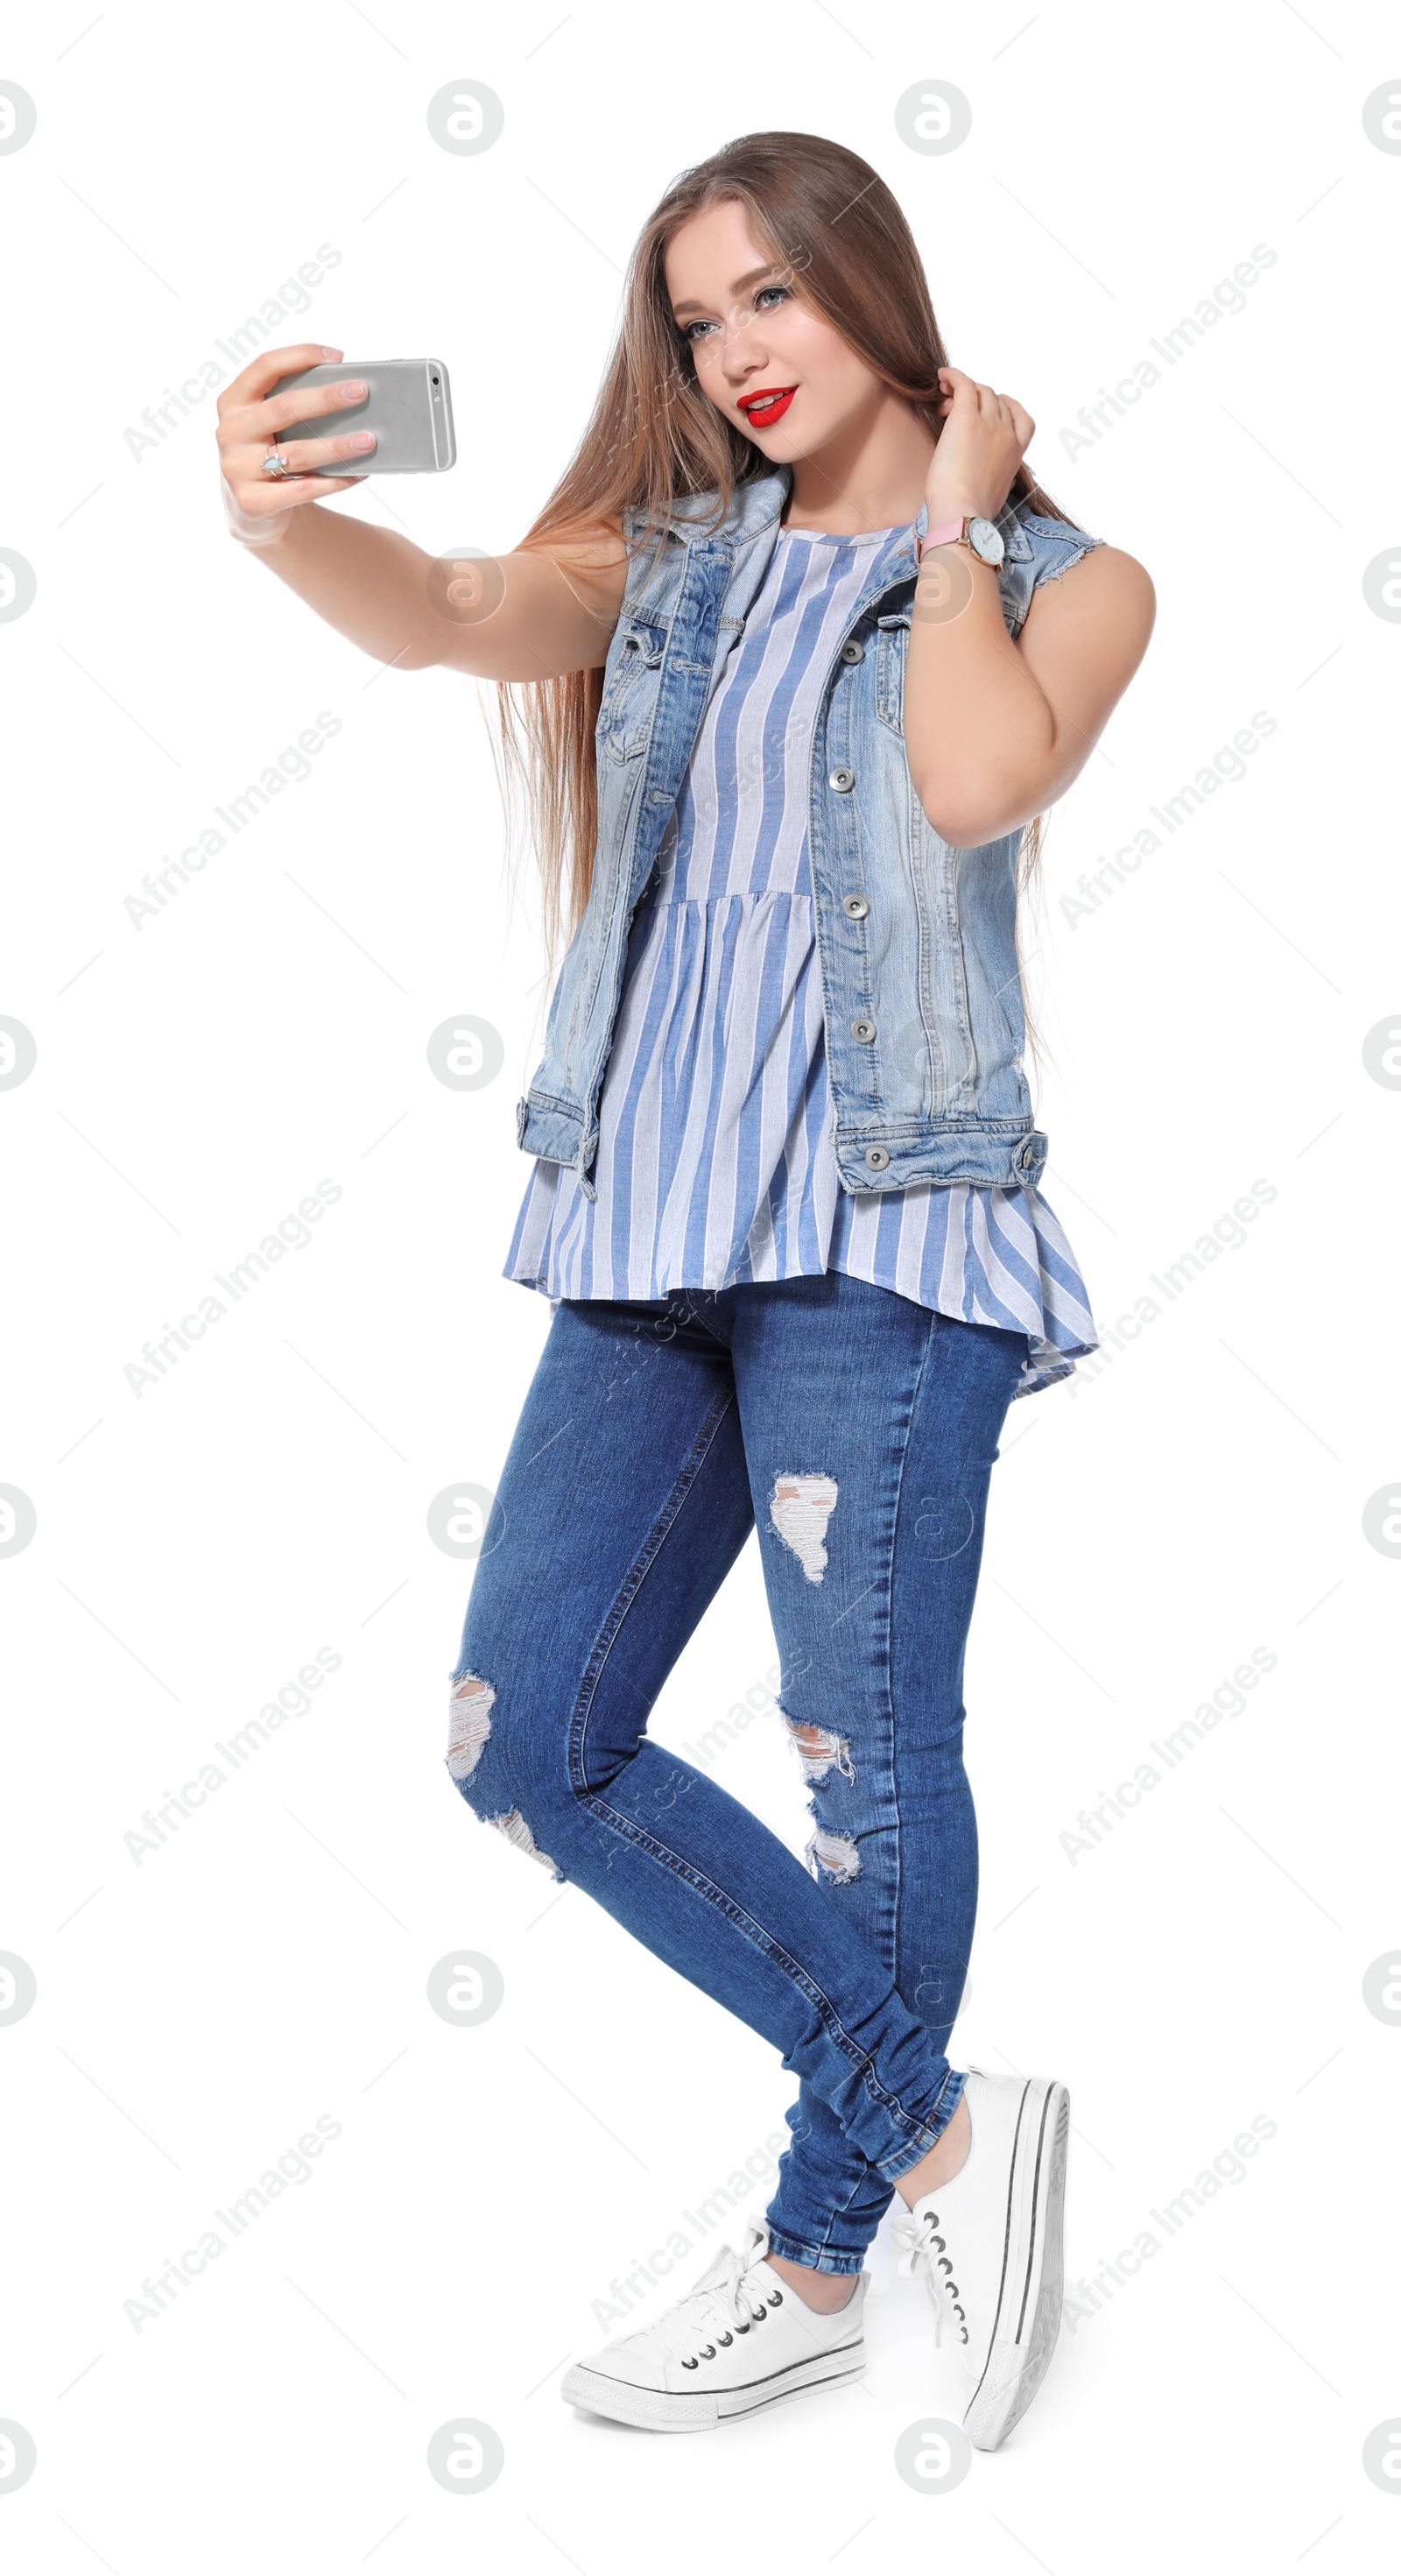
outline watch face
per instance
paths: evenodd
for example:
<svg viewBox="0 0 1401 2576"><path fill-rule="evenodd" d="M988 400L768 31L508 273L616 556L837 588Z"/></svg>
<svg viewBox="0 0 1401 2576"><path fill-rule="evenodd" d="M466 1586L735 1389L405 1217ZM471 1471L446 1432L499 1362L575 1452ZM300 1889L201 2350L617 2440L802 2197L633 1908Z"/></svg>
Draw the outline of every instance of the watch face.
<svg viewBox="0 0 1401 2576"><path fill-rule="evenodd" d="M978 516L969 519L967 527L968 542L982 561L998 567L1003 561L1005 551L1003 539L995 524L986 518Z"/></svg>

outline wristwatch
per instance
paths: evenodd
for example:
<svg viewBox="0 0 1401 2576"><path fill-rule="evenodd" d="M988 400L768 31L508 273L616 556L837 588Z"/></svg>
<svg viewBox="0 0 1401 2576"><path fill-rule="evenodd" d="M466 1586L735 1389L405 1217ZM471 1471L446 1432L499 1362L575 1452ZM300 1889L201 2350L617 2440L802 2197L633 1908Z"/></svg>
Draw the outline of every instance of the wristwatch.
<svg viewBox="0 0 1401 2576"><path fill-rule="evenodd" d="M965 544L978 559L996 569L1004 559L1004 542L996 525L986 517L974 515L948 521L928 530L918 545L917 561L921 563L924 555L931 547L944 543L956 542Z"/></svg>

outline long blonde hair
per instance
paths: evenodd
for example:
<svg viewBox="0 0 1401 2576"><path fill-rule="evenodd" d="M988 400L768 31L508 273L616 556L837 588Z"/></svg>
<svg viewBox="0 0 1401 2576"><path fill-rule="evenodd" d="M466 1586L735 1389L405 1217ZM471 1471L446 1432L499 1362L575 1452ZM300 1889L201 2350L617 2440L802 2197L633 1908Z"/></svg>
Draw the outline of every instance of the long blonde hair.
<svg viewBox="0 0 1401 2576"><path fill-rule="evenodd" d="M673 182L642 229L629 264L621 324L590 421L563 476L521 543L547 552L551 536L619 522L625 509L643 509L646 537L666 529L676 497L716 492L718 525L736 486L769 469L760 452L700 391L689 344L673 319L663 263L673 234L693 215L727 200L744 205L759 241L801 281L802 292L882 381L906 400L937 442L942 429L938 369L948 363L918 249L896 197L868 163L836 142L804 133L767 132L736 139ZM532 838L543 881L543 923L551 964L562 927L570 935L584 911L592 881L597 829L595 731L604 674L600 668L497 689L501 780L524 782ZM1055 520L1067 518L1023 464L1008 496ZM1018 885L1027 885L1039 855L1041 816L1022 837Z"/></svg>

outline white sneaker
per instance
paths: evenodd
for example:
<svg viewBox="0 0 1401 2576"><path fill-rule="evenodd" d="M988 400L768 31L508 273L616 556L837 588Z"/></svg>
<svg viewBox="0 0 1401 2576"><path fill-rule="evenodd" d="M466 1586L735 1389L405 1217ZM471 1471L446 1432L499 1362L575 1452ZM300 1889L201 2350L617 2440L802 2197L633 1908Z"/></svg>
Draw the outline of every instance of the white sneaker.
<svg viewBox="0 0 1401 2576"><path fill-rule="evenodd" d="M858 2274L849 2303L830 2317L809 2308L765 2259L768 2243L766 2223L750 2221L741 2250L726 2246L692 2289L650 2327L618 2339L566 2371L561 2395L578 2408L652 2430L696 2431L807 2391L859 2377L865 2368L862 2312L868 2276Z"/></svg>
<svg viewBox="0 0 1401 2576"><path fill-rule="evenodd" d="M936 2307L936 2343L949 2321L974 2384L963 2424L976 2448L993 2451L1021 2417L1044 2377L1058 2335L1062 2306L1062 2224L1069 2121L1068 2088L1052 2079L992 2076L972 2069L965 2087L973 2139L967 2161L952 2180L923 2196L894 2228L902 2271L921 2266Z"/></svg>

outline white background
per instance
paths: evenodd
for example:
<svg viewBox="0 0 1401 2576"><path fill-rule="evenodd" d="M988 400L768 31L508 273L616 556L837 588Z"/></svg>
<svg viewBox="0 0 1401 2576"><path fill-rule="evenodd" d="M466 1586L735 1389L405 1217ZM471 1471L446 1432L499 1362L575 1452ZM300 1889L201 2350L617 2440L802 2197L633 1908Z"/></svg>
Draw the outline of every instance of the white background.
<svg viewBox="0 0 1401 2576"><path fill-rule="evenodd" d="M1396 1939L1394 1731L1382 1693L1400 1566L1364 1536L1363 1509L1399 1471L1392 1380L1396 1091L1367 1073L1363 1039L1398 1006L1393 843L1381 756L1401 632L1363 600L1363 570L1397 540L1385 286L1401 162L1366 139L1362 102L1400 71L1393 12L1313 6L730 7L191 9L8 12L0 70L36 100L38 131L0 166L9 253L3 543L35 568L34 606L2 627L10 858L2 1010L34 1032L36 1070L2 1095L12 1380L0 1477L33 1499L36 1536L1 1565L12 1645L1 1944L36 1974L35 2006L0 2032L11 2126L1 2415L28 2429L39 2465L0 2505L17 2570L438 2569L840 2564L843 2576L955 2554L981 2571L1218 2567L1366 2571L1393 2564L1401 2506L1363 2473L1363 2441L1399 2408L1393 2256L1396 2030L1363 2003L1363 1975ZM1276 2126L1254 2161L1071 2330L1014 2440L947 2495L912 2492L893 2465L906 2426L963 2410L921 2291L876 2247L866 2384L685 2444L600 2427L560 2405L559 2367L601 2340L593 2307L779 2126L791 2086L764 2043L475 1824L442 1769L446 1689L472 1569L429 1538L428 1505L456 1480L492 1488L550 1319L545 1300L499 1275L529 1167L513 1137L547 998L530 854L512 903L484 720L468 681L382 671L310 615L224 533L208 403L136 459L124 434L325 243L342 259L281 337L447 360L461 448L454 475L366 485L341 507L396 516L429 551L511 545L548 494L592 405L632 239L671 176L736 133L775 127L831 134L873 161L910 214L954 361L1028 403L1043 482L1079 522L1147 563L1161 603L1149 659L1048 836L1034 991L1055 1060L1040 1084L1048 1182L1106 1329L1258 1179L1278 1192L1257 1222L1104 1365L1015 1407L995 1483L966 1693L985 1876L957 2062L1056 2072L1073 2092L1067 2272L1089 2280L1258 2115ZM656 1732L679 1747L759 1684L774 1655L754 1540L664 1693ZM267 812L138 930L123 900L325 709L342 729ZM138 1397L123 1370L324 1177L342 1197L223 1321ZM1141 1806L1072 1863L1060 1836L1260 1646L1277 1665ZM1085 921L1059 903L1261 709L1277 724L1246 767ZM341 1668L222 1788L138 1862L123 1838L324 1647ZM1059 434L1261 243L1276 263L1130 413L1073 458ZM138 2332L125 2305L323 2115L341 2132L297 2183ZM802 1787L769 1713L715 1759L716 1774L801 1849ZM456 2409L496 2430L506 2466L479 2494L445 2493L424 2454ZM498 1963L505 2003L474 2029L435 2016L425 1981L457 1944ZM500 94L505 132L477 158L438 148L426 102L462 77ZM434 1079L429 1034L463 1012L501 1031L505 1070L470 1094ZM967 93L973 131L947 158L900 140L894 102L930 78Z"/></svg>

